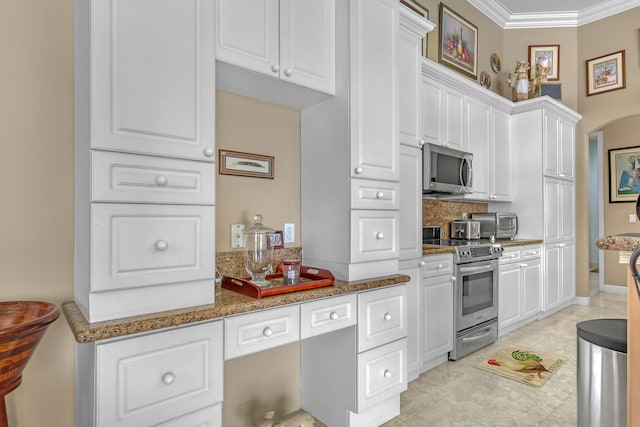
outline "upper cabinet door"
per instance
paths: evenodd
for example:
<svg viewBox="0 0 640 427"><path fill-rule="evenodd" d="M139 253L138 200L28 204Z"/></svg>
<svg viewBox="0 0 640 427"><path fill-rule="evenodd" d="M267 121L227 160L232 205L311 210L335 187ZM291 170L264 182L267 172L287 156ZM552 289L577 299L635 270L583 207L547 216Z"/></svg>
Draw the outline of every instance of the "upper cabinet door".
<svg viewBox="0 0 640 427"><path fill-rule="evenodd" d="M574 160L575 158L575 126L572 125L564 121L560 121L559 139L559 149L560 155L558 175L561 179L574 180L575 178Z"/></svg>
<svg viewBox="0 0 640 427"><path fill-rule="evenodd" d="M216 28L217 34L216 59L262 73L278 77L280 69L279 46L279 0L216 0Z"/></svg>
<svg viewBox="0 0 640 427"><path fill-rule="evenodd" d="M512 156L511 119L508 114L493 108L492 113L492 130L493 136L492 141L493 145L492 150L492 155L493 161L491 169L492 189L492 199L500 201L510 201L512 197Z"/></svg>
<svg viewBox="0 0 640 427"><path fill-rule="evenodd" d="M335 0L280 0L280 78L307 87L335 95Z"/></svg>
<svg viewBox="0 0 640 427"><path fill-rule="evenodd" d="M87 89L90 93L91 122L90 137L92 148L210 161L215 161L215 90L214 13L212 0L92 0L90 52L91 58L90 68L91 76ZM80 76L84 70L76 70Z"/></svg>
<svg viewBox="0 0 640 427"><path fill-rule="evenodd" d="M398 27L398 2L393 0L351 0L350 25L351 29L350 40L351 49L350 60L350 89L351 177L398 181L399 177L398 110L398 69L397 65Z"/></svg>

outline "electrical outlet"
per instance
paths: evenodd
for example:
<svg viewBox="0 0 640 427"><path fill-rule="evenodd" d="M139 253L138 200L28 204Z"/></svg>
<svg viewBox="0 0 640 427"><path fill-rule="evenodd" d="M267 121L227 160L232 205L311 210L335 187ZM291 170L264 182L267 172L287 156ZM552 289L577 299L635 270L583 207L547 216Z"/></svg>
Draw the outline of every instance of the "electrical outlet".
<svg viewBox="0 0 640 427"><path fill-rule="evenodd" d="M284 224L284 233L283 240L284 238L284 243L294 243L295 239L295 224L291 223L287 224Z"/></svg>
<svg viewBox="0 0 640 427"><path fill-rule="evenodd" d="M244 224L231 224L231 248L239 248L243 247L243 231L245 227Z"/></svg>
<svg viewBox="0 0 640 427"><path fill-rule="evenodd" d="M635 223L636 221L636 214L629 214L629 222L631 223Z"/></svg>

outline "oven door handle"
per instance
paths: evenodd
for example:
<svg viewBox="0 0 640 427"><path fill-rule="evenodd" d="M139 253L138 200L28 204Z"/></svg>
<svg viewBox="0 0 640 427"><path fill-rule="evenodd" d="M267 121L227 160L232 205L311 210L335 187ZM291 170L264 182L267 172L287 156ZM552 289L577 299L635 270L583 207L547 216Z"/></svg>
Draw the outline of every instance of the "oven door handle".
<svg viewBox="0 0 640 427"><path fill-rule="evenodd" d="M472 267L459 267L459 272L462 274L470 274L488 271L490 271L494 269L494 264L492 263L490 264Z"/></svg>
<svg viewBox="0 0 640 427"><path fill-rule="evenodd" d="M483 332L483 334L471 337L466 337L462 338L462 342L464 343L471 342L475 341L480 340L490 335L492 332L491 328L488 328L484 334Z"/></svg>

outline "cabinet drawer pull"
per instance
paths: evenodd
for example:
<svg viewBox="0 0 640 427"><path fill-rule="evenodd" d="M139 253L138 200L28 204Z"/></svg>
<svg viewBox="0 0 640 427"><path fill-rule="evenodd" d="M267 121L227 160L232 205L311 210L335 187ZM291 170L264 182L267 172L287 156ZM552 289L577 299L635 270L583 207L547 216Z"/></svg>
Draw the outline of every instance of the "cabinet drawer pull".
<svg viewBox="0 0 640 427"><path fill-rule="evenodd" d="M521 263L520 266L522 268L524 268L528 266L528 264L526 263Z"/></svg>
<svg viewBox="0 0 640 427"><path fill-rule="evenodd" d="M384 197L384 193L380 191L376 193L376 198L378 199L382 199Z"/></svg>
<svg viewBox="0 0 640 427"><path fill-rule="evenodd" d="M425 145L426 141L424 139L420 139L419 142L419 144L421 147Z"/></svg>
<svg viewBox="0 0 640 427"><path fill-rule="evenodd" d="M392 374L388 369L386 370L385 370L383 375L384 375L385 378L391 378Z"/></svg>
<svg viewBox="0 0 640 427"><path fill-rule="evenodd" d="M437 269L441 269L444 268L444 264L440 263L436 266Z"/></svg>
<svg viewBox="0 0 640 427"><path fill-rule="evenodd" d="M168 244L166 241L162 240L158 240L155 244L155 248L159 251L165 251L167 250L169 245Z"/></svg>
<svg viewBox="0 0 640 427"><path fill-rule="evenodd" d="M376 239L380 240L384 238L384 234L382 232L378 232L377 234L376 232Z"/></svg>
<svg viewBox="0 0 640 427"><path fill-rule="evenodd" d="M204 155L207 157L211 157L213 156L215 152L213 148L209 147L206 147L203 151Z"/></svg>
<svg viewBox="0 0 640 427"><path fill-rule="evenodd" d="M455 276L451 276L450 280L451 282L455 282L456 281L456 277Z"/></svg>
<svg viewBox="0 0 640 427"><path fill-rule="evenodd" d="M338 318L338 314L334 311L332 311L329 316L331 320L337 320Z"/></svg>
<svg viewBox="0 0 640 427"><path fill-rule="evenodd" d="M265 327L263 330L263 334L265 337L269 337L273 335L273 330L269 327Z"/></svg>
<svg viewBox="0 0 640 427"><path fill-rule="evenodd" d="M393 318L392 317L390 313L385 313L384 315L384 319L387 321L389 321Z"/></svg>
<svg viewBox="0 0 640 427"><path fill-rule="evenodd" d="M356 174L362 174L363 170L361 167L357 167L357 169L356 167L354 171L355 173Z"/></svg>
<svg viewBox="0 0 640 427"><path fill-rule="evenodd" d="M168 180L166 176L162 175L158 175L157 177L156 175L155 181L158 186L166 186L168 182Z"/></svg>
<svg viewBox="0 0 640 427"><path fill-rule="evenodd" d="M422 260L420 261L419 261L418 265L421 267L425 265L427 263L423 260Z"/></svg>
<svg viewBox="0 0 640 427"><path fill-rule="evenodd" d="M273 64L271 67L272 72L277 73L279 72L280 68L281 67L277 64Z"/></svg>
<svg viewBox="0 0 640 427"><path fill-rule="evenodd" d="M171 372L168 372L162 375L162 382L166 385L170 385L174 383L175 379L175 375Z"/></svg>
<svg viewBox="0 0 640 427"><path fill-rule="evenodd" d="M293 73L292 69L288 69L290 68L286 69L285 70L284 72L285 76L290 77Z"/></svg>

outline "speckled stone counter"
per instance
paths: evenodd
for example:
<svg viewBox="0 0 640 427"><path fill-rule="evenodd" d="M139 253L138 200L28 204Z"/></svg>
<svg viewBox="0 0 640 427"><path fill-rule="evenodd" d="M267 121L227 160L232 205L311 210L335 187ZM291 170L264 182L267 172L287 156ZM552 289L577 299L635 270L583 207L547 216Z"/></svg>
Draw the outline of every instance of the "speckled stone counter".
<svg viewBox="0 0 640 427"><path fill-rule="evenodd" d="M607 250L628 251L632 251L640 246L640 234L636 233L626 233L628 234L615 235L598 238L595 242L595 246L600 249Z"/></svg>
<svg viewBox="0 0 640 427"><path fill-rule="evenodd" d="M411 277L404 275L393 275L372 279L359 281L347 282L336 280L333 286L256 299L216 286L215 304L205 305L108 321L89 323L84 316L74 301L66 302L61 306L77 342L82 343L91 342L172 327L270 308L322 298L351 293L408 282Z"/></svg>
<svg viewBox="0 0 640 427"><path fill-rule="evenodd" d="M431 245L423 244L423 256L433 255L437 254L448 253L454 253L455 251L454 247L446 246ZM496 242L501 244L504 247L523 246L537 244L542 244L544 240L530 239L516 239L512 240L497 240ZM481 239L482 242L489 242L489 240Z"/></svg>

